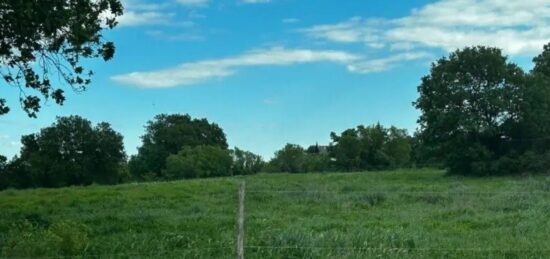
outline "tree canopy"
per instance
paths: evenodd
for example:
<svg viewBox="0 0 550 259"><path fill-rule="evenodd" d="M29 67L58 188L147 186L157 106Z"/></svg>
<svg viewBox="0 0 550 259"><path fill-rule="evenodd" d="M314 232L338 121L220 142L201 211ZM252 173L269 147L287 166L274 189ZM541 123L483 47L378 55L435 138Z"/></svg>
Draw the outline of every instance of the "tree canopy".
<svg viewBox="0 0 550 259"><path fill-rule="evenodd" d="M105 28L112 29L117 25L116 18L123 14L123 8L119 0L5 0L0 3L0 74L6 83L19 89L21 106L30 117L35 117L40 109L42 99L53 99L56 103L61 105L65 100L64 91L60 84L69 84L74 90L82 91L90 84L93 71L83 67L82 60L89 58L101 58L107 61L113 57L115 50L113 42L105 41L102 33ZM10 109L5 98L0 98L0 115L8 113Z"/></svg>
<svg viewBox="0 0 550 259"><path fill-rule="evenodd" d="M185 146L176 154L170 155L166 160L166 169L163 170L163 176L167 179L199 178L221 176L228 176L232 175L232 158L229 151L218 146L205 146L201 145L196 147Z"/></svg>
<svg viewBox="0 0 550 259"><path fill-rule="evenodd" d="M230 151L233 161L232 172L233 170L233 175L246 175L255 174L261 171L264 165L264 163L261 157L249 151L242 150L236 147Z"/></svg>
<svg viewBox="0 0 550 259"><path fill-rule="evenodd" d="M535 67L531 74L524 73L516 64L510 63L498 48L481 47L469 47L456 51L434 63L430 74L422 78L422 82L418 89L420 96L414 104L422 113L419 120L422 142L436 152L444 154L445 163L451 173L470 175L487 175L517 173L527 170L529 162L523 161L522 157L530 160L534 156L530 152L540 153L548 150L548 143L542 140L548 137L550 124L547 116L550 102L549 87L544 75L547 71L549 51L548 44L544 52L534 59Z"/></svg>
<svg viewBox="0 0 550 259"><path fill-rule="evenodd" d="M338 136L335 132L331 133L332 143L330 154L333 159L336 166L339 170L349 171L358 170L377 170L408 166L411 156L411 140L406 130L394 127L386 128L379 124L370 126L365 126L361 125L344 131Z"/></svg>
<svg viewBox="0 0 550 259"><path fill-rule="evenodd" d="M164 114L156 115L153 120L149 121L145 127L146 133L142 137L143 144L138 149L138 154L132 157L130 161L129 167L131 174L139 178L147 174L152 174L152 176L162 178L162 172L166 167L166 160L170 155L177 154L184 147L209 146L215 146L224 149L228 147L225 135L222 129L216 123L210 123L205 119L193 119L188 115L174 114L170 115Z"/></svg>
<svg viewBox="0 0 550 259"><path fill-rule="evenodd" d="M92 183L111 184L120 182L121 174L121 168L126 161L126 157L123 146L123 137L111 128L109 124L104 122L92 127L91 122L78 116L60 117L52 126L44 128L38 133L23 136L21 141L23 145L19 157L14 158L6 167L3 174L3 180L11 182L8 186L19 188L34 187L57 187L75 185L87 185Z"/></svg>

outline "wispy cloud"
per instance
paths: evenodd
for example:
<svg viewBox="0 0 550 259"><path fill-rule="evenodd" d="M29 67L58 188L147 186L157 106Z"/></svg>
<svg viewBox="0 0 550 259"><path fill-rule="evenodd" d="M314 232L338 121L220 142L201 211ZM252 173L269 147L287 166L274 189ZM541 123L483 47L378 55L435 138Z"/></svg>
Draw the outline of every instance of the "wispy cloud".
<svg viewBox="0 0 550 259"><path fill-rule="evenodd" d="M124 15L118 18L119 25L123 27L126 26L131 26L154 25L167 25L171 23L172 16L173 18L175 13L165 13L157 11L149 11L145 12L133 11L129 10L124 13Z"/></svg>
<svg viewBox="0 0 550 259"><path fill-rule="evenodd" d="M345 64L359 60L359 56L344 51L326 50L296 49L289 49L281 47L274 47L269 49L253 50L238 56L214 60L207 60L181 64L177 67L147 72L136 72L120 75L113 76L111 79L119 83L137 86L147 88L162 88L189 85L200 83L211 79L227 77L237 73L238 67L259 66L285 66L289 65L322 62L331 62Z"/></svg>
<svg viewBox="0 0 550 259"><path fill-rule="evenodd" d="M371 19L365 20L359 17L353 17L346 21L340 23L312 26L314 27L298 30L314 38L327 40L342 43L352 43L363 42L368 45L379 46L383 43L380 35L382 32L382 26L385 22L383 20Z"/></svg>
<svg viewBox="0 0 550 259"><path fill-rule="evenodd" d="M355 17L341 23L320 25L300 30L313 38L342 43L357 43L361 42L373 48L407 49L422 48L436 48L448 51L472 45L484 45L500 47L508 54L530 54L540 51L543 45L550 40L550 0L533 0L513 1L491 0L442 0L412 11L410 15L395 19L364 19Z"/></svg>
<svg viewBox="0 0 550 259"><path fill-rule="evenodd" d="M431 54L427 52L405 52L386 57L384 58L368 60L350 64L347 67L349 71L356 73L366 74L371 73L381 72L389 70L397 66L404 61L410 61L414 60L423 59L434 58Z"/></svg>
<svg viewBox="0 0 550 259"><path fill-rule="evenodd" d="M166 11L170 4L165 2L166 3L153 3L143 2L139 0L122 0L122 3L125 9L124 14L117 19L120 27L140 26L147 25L167 25L171 23L175 13ZM104 16L109 16L110 14L104 12Z"/></svg>

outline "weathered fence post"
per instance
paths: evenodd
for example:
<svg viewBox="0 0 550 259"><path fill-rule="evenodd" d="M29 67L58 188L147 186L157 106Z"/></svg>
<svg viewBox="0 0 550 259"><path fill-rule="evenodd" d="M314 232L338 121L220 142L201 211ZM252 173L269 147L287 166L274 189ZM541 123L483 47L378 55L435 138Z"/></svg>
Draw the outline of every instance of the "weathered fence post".
<svg viewBox="0 0 550 259"><path fill-rule="evenodd" d="M245 189L245 183L244 181L240 183L239 194L239 204L237 220L237 228L238 226L237 235L237 259L244 259L244 234L245 236L244 227L244 211Z"/></svg>

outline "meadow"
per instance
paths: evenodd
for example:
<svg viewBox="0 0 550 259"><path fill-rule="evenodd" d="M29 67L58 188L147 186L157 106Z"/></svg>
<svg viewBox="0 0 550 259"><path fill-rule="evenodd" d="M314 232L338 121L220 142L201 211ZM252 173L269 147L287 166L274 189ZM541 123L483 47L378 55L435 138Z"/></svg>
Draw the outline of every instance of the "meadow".
<svg viewBox="0 0 550 259"><path fill-rule="evenodd" d="M130 184L106 186L72 187L55 189L12 190L0 191L0 256L10 258L31 257L136 258L235 258L236 220L239 184L246 181L245 218L245 258L550 258L550 176L532 176L469 178L445 175L441 170L424 169L375 172L291 174L261 174L249 176Z"/></svg>

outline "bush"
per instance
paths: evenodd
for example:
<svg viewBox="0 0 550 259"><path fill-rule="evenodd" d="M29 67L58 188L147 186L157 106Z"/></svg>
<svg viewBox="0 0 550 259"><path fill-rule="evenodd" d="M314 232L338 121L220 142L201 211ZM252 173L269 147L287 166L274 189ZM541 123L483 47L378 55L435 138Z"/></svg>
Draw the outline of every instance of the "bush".
<svg viewBox="0 0 550 259"><path fill-rule="evenodd" d="M368 126L361 125L344 131L339 135L331 132L332 146L330 154L335 161L336 168L344 171L363 170L381 170L409 166L410 164L412 149L412 140L405 129L399 129L395 127L386 128L379 124Z"/></svg>
<svg viewBox="0 0 550 259"><path fill-rule="evenodd" d="M163 172L163 177L170 179L199 178L221 176L228 176L232 175L231 169L232 163L232 158L228 150L215 146L199 146L195 147L184 147L177 154L169 156L166 161L166 168Z"/></svg>
<svg viewBox="0 0 550 259"><path fill-rule="evenodd" d="M232 169L233 175L246 175L255 174L261 171L264 165L264 163L261 157L251 152L242 150L236 148L230 152L232 157L233 161Z"/></svg>
<svg viewBox="0 0 550 259"><path fill-rule="evenodd" d="M307 172L321 172L328 171L331 169L330 158L328 154L314 153L307 153L305 157L304 158L304 171Z"/></svg>
<svg viewBox="0 0 550 259"><path fill-rule="evenodd" d="M39 257L50 256L54 257L67 256L74 256L83 254L87 246L89 229L88 227L82 224L71 221L61 221L56 223L45 229L26 220L13 226L7 234L5 242L3 242L2 253L2 257Z"/></svg>
<svg viewBox="0 0 550 259"><path fill-rule="evenodd" d="M306 152L301 146L293 144L287 144L284 148L280 150L275 153L275 157L269 162L269 164L266 169L270 172L280 172L299 173L306 172L305 162L306 158Z"/></svg>

